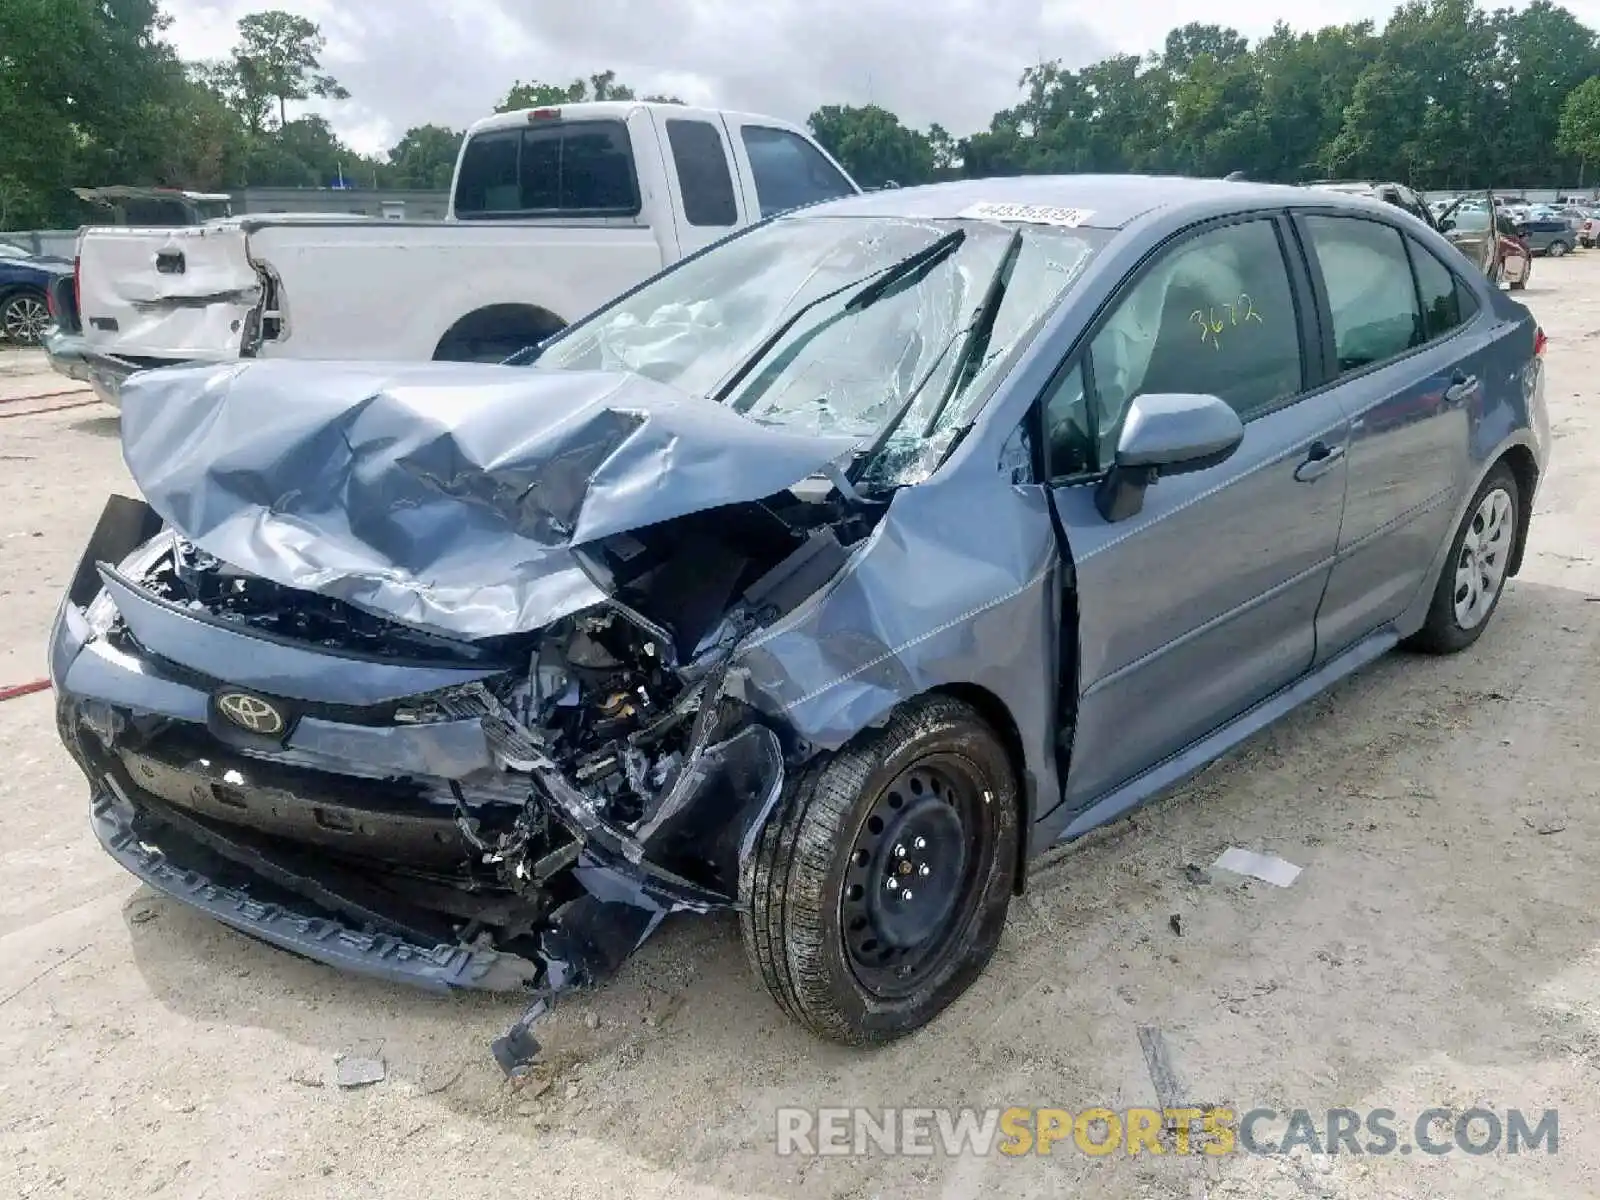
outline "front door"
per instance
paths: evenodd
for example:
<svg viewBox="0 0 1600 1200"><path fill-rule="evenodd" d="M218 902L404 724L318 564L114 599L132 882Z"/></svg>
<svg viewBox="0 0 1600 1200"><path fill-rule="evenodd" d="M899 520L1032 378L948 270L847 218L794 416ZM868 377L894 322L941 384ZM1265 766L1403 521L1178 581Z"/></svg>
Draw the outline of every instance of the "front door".
<svg viewBox="0 0 1600 1200"><path fill-rule="evenodd" d="M1310 300L1299 259L1285 256L1287 225L1267 214L1203 228L1166 250L1141 272L1044 403L1046 472L1077 580L1080 655L1076 723L1065 801L1078 810L1236 716L1307 671L1313 663L1315 616L1334 554L1344 498L1347 419L1331 395L1304 396ZM1246 424L1243 443L1228 460L1207 470L1160 480L1146 492L1142 512L1108 523L1093 504L1094 480L1112 457L1128 403L1139 394L1211 393L1232 404Z"/></svg>
<svg viewBox="0 0 1600 1200"><path fill-rule="evenodd" d="M1439 229L1487 279L1496 280L1499 262L1497 210L1492 192L1484 192L1459 198L1442 212L1439 221Z"/></svg>

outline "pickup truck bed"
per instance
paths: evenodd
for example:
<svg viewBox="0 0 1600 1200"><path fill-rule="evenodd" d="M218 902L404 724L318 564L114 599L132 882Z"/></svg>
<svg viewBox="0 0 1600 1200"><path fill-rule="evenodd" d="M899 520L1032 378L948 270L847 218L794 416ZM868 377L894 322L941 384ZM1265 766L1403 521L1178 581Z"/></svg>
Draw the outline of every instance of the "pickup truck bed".
<svg viewBox="0 0 1600 1200"><path fill-rule="evenodd" d="M147 359L216 359L219 348L259 341L259 356L322 359L408 359L425 346L433 357L455 357L437 352L474 347L448 343L459 315L484 310L511 262L536 271L541 259L583 262L581 281L551 270L541 285L558 329L557 313L582 314L592 289L611 296L664 266L656 239L649 227L508 223L295 221L244 218L217 225L173 229L155 252L156 274L144 269L152 256L147 230L98 230L94 256L84 268L80 304L90 323ZM382 300L384 320L350 321L349 314L373 310ZM284 280L315 280L315 286L283 287Z"/></svg>
<svg viewBox="0 0 1600 1200"><path fill-rule="evenodd" d="M433 359L499 361L559 330L689 254L778 212L860 190L802 130L770 118L669 104L601 102L496 114L469 129L458 158L450 214L442 222L412 222L334 215L251 215L168 229L90 228L79 233L76 293L80 329L63 317L45 345L58 369L91 382L113 404L122 378L132 371L182 362L227 362L243 357L409 361Z"/></svg>

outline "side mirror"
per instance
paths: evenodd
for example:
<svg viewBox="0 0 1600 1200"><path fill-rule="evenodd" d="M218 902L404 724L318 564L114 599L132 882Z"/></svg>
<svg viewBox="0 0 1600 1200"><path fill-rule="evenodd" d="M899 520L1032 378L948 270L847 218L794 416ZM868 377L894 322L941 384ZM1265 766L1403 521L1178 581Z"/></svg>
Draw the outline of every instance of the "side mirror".
<svg viewBox="0 0 1600 1200"><path fill-rule="evenodd" d="M1243 441L1244 426L1234 409L1215 395L1174 393L1140 395L1131 402L1119 437L1114 462L1096 489L1095 501L1098 510L1106 521L1121 521L1137 514L1142 508L1145 489L1163 475L1175 475L1207 469L1228 459Z"/></svg>
<svg viewBox="0 0 1600 1200"><path fill-rule="evenodd" d="M1439 230L1442 232L1448 232L1454 229L1456 223L1453 217L1445 217L1439 221Z"/></svg>

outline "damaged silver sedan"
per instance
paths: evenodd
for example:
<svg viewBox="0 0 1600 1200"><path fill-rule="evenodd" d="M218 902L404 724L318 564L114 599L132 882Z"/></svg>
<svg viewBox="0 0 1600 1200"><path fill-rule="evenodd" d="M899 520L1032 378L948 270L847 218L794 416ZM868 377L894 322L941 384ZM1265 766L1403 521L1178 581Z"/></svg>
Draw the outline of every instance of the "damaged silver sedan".
<svg viewBox="0 0 1600 1200"><path fill-rule="evenodd" d="M992 954L1030 854L1114 818L1403 638L1455 650L1477 638L1519 562L1544 451L1542 333L1431 231L1383 205L1286 189L1194 181L1087 178L991 181L852 197L765 223L694 256L505 366L258 362L142 373L123 390L124 456L146 500L112 498L62 605L49 652L62 738L90 780L95 833L116 859L149 884L252 936L331 965L429 987L529 991L529 1012L495 1048L508 1070L532 1057L532 1023L561 989L602 980L672 912L737 908L753 966L785 1010L822 1036L880 1042L924 1025L968 987ZM1365 295L1389 238L1417 320L1391 324Z"/></svg>

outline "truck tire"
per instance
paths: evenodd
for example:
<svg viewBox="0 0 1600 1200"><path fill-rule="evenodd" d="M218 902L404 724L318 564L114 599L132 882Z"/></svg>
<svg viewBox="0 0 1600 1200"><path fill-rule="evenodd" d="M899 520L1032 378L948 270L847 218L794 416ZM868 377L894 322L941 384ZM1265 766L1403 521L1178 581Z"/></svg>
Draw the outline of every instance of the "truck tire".
<svg viewBox="0 0 1600 1200"><path fill-rule="evenodd" d="M999 737L972 707L952 697L933 695L902 705L883 727L866 731L841 750L792 781L764 827L741 880L743 940L753 968L785 1012L814 1033L830 1040L857 1045L887 1042L924 1026L963 993L988 963L1001 937L1018 864L1019 792L1012 761Z"/></svg>
<svg viewBox="0 0 1600 1200"><path fill-rule="evenodd" d="M466 315L456 322L440 341L433 356L435 361L497 363L559 331L566 325L560 317L544 309L527 305L504 304L489 306Z"/></svg>

